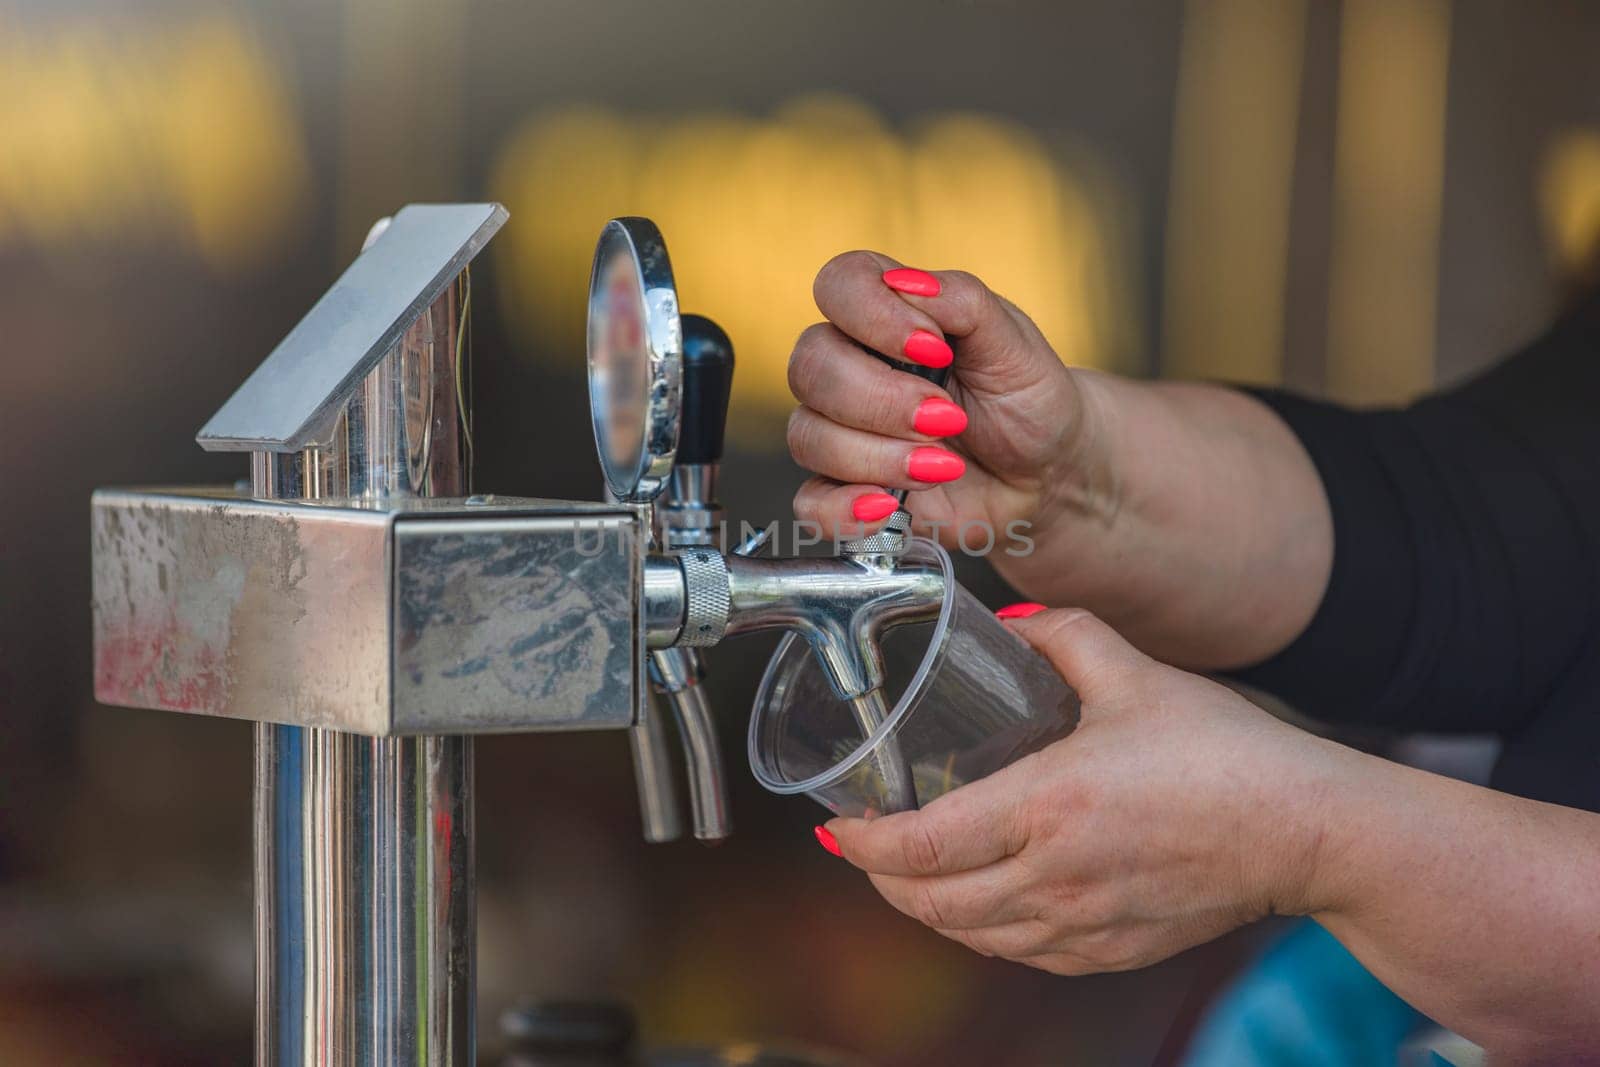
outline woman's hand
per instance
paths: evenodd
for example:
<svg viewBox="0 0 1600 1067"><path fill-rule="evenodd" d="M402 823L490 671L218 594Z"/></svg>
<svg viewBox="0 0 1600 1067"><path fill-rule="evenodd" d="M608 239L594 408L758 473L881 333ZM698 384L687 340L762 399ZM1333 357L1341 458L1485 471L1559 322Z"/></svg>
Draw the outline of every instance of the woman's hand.
<svg viewBox="0 0 1600 1067"><path fill-rule="evenodd" d="M1083 700L1082 723L1071 735L991 776L959 788L918 811L865 820L834 819L825 828L893 906L980 952L1062 974L1128 969L1152 963L1269 913L1310 914L1389 987L1432 1019L1516 1063L1600 1063L1600 815L1511 796L1394 764L1312 736L1278 721L1223 687L1147 659L1086 611L1042 612L1009 624L1050 659Z"/></svg>
<svg viewBox="0 0 1600 1067"><path fill-rule="evenodd" d="M796 517L817 523L823 536L850 537L887 519L896 506L884 489L907 488L918 533L972 554L986 554L1001 575L1034 601L1088 606L1162 660L1208 670L1257 662L1285 646L1311 620L1332 564L1332 525L1319 477L1295 436L1266 406L1245 394L1211 385L1137 382L1065 367L1027 316L968 273L911 270L876 252L849 252L824 265L813 288L825 321L803 332L791 358L788 380L800 404L789 422L789 447L798 464L815 473L794 498ZM883 365L863 348L912 362L952 367L947 389Z"/></svg>
<svg viewBox="0 0 1600 1067"><path fill-rule="evenodd" d="M1046 655L1083 700L1082 723L1073 734L993 775L954 791L919 811L866 820L834 819L827 824L847 860L864 870L889 904L977 951L1066 975L1127 969L1152 963L1270 913L1306 913L1321 905L1311 894L1322 834L1316 822L1328 784L1353 777L1350 761L1360 755L1283 724L1225 687L1149 660L1088 612L1071 609L1040 613L1008 624Z"/></svg>
<svg viewBox="0 0 1600 1067"><path fill-rule="evenodd" d="M796 461L818 474L803 485L795 499L796 517L818 523L826 535L876 527L894 508L884 489L911 489L908 505L921 532L954 549L963 541L972 550L986 543L1023 546L1016 533L1035 538L1061 511L1108 515L1114 507L1111 479L1098 447L1093 401L1080 376L1067 369L1028 317L968 273L913 271L878 253L859 251L840 255L823 267L813 286L817 305L828 320L803 332L788 365L791 389L800 403L789 423L788 440ZM942 367L953 360L943 336L955 340L955 362L947 389L886 366L863 350L863 346L904 361ZM1026 580L1027 563L996 550L995 563Z"/></svg>

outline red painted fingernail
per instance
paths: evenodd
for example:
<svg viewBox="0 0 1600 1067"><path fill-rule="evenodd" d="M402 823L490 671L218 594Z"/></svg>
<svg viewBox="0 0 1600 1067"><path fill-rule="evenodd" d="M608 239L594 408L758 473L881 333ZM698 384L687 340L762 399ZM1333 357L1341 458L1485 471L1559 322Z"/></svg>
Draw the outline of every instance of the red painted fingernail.
<svg viewBox="0 0 1600 1067"><path fill-rule="evenodd" d="M872 492L857 496L853 501L851 507L852 514L856 520L867 523L876 522L887 517L899 508L899 502L887 492Z"/></svg>
<svg viewBox="0 0 1600 1067"><path fill-rule="evenodd" d="M825 850L837 857L843 856L841 850L834 835L823 826L819 825L814 827L814 832L817 840Z"/></svg>
<svg viewBox="0 0 1600 1067"><path fill-rule="evenodd" d="M953 351L942 337L929 331L920 329L913 332L904 344L903 353L910 360L921 365L936 368L942 368L950 365L953 360Z"/></svg>
<svg viewBox="0 0 1600 1067"><path fill-rule="evenodd" d="M929 483L941 483L953 481L961 477L965 470L965 462L960 456L940 448L929 446L921 446L911 451L907 463L907 472L913 480Z"/></svg>
<svg viewBox="0 0 1600 1067"><path fill-rule="evenodd" d="M946 437L960 434L967 428L968 418L963 409L953 402L938 397L931 397L924 400L915 411L913 426L917 432L934 437Z"/></svg>
<svg viewBox="0 0 1600 1067"><path fill-rule="evenodd" d="M882 276L884 283L890 288L903 293L927 297L937 297L941 290L941 284L937 278L926 272L912 268L896 268L884 272Z"/></svg>
<svg viewBox="0 0 1600 1067"><path fill-rule="evenodd" d="M1034 602L1020 602L1002 608L995 612L998 619L1017 619L1026 618L1046 610L1046 605Z"/></svg>

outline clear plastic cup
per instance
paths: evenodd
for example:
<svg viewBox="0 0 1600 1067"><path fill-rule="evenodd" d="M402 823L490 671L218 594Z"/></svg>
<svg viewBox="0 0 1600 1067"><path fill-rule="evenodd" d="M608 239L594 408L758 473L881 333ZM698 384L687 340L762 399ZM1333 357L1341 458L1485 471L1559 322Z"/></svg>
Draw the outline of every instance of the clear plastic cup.
<svg viewBox="0 0 1600 1067"><path fill-rule="evenodd" d="M936 621L892 629L882 642L887 677L878 713L837 696L806 641L786 634L769 664L755 700L748 738L748 752L754 776L767 789L778 794L808 794L838 815L861 817L919 807L964 784L983 777L1068 734L1079 722L1080 702L1052 666L955 581L949 556L933 542L915 538L905 550L911 558L940 563L945 579L945 597Z"/></svg>

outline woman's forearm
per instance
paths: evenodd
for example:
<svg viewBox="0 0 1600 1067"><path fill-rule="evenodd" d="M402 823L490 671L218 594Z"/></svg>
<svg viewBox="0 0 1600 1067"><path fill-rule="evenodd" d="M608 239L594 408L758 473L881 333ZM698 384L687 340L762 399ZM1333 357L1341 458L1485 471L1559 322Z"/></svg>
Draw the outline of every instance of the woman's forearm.
<svg viewBox="0 0 1600 1067"><path fill-rule="evenodd" d="M1306 909L1347 946L1380 980L1428 1016L1514 1062L1600 1063L1600 815L1519 798L1354 753L1352 772L1311 802L1320 808L1309 876Z"/></svg>
<svg viewBox="0 0 1600 1067"><path fill-rule="evenodd" d="M1204 384L1139 382L1079 371L1095 442L1089 452L1104 458L1095 499L1104 516L1098 523L1068 514L1053 524L1042 559L1029 569L1028 591L1041 599L1090 607L1154 657L1192 669L1227 669L1260 661L1280 650L1302 631L1317 609L1331 567L1333 533L1327 500L1315 468L1292 432L1267 406L1237 390ZM1075 500L1069 493L1055 506L1070 514ZM1080 472L1068 471L1061 480L1069 486Z"/></svg>

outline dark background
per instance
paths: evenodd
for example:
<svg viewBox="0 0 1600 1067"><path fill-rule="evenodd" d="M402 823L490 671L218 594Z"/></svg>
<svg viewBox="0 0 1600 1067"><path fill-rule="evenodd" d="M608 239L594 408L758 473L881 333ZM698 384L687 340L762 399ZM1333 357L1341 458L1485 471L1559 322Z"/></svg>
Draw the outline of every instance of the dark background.
<svg viewBox="0 0 1600 1067"><path fill-rule="evenodd" d="M1358 0L1350 3L602 2L202 2L0 4L0 641L0 1064L244 1062L250 1025L249 726L94 705L89 683L87 498L97 484L233 481L240 459L201 453L192 434L342 270L372 220L411 200L503 199L513 219L474 271L479 489L584 500L599 494L581 381L582 299L593 236L612 214L656 216L672 247L686 307L721 319L739 348L740 380L723 495L735 518L780 519L801 476L781 452L786 345L810 319L809 277L833 251L871 245L917 265L974 269L1033 313L1068 361L1134 373L1281 381L1358 402L1392 402L1481 366L1540 328L1583 277L1600 225L1600 7L1583 4ZM623 735L491 738L479 742L480 990L486 1049L498 1010L519 996L621 996L635 1003L650 1042L793 1037L896 1064L1146 1063L1172 1059L1196 1011L1251 939L1246 933L1138 973L1067 980L976 957L905 920L810 840L820 808L763 794L743 770L745 712L770 644L750 639L712 654L724 749L734 758L736 837L719 848L643 845ZM964 578L993 604L1014 598L977 564Z"/></svg>

